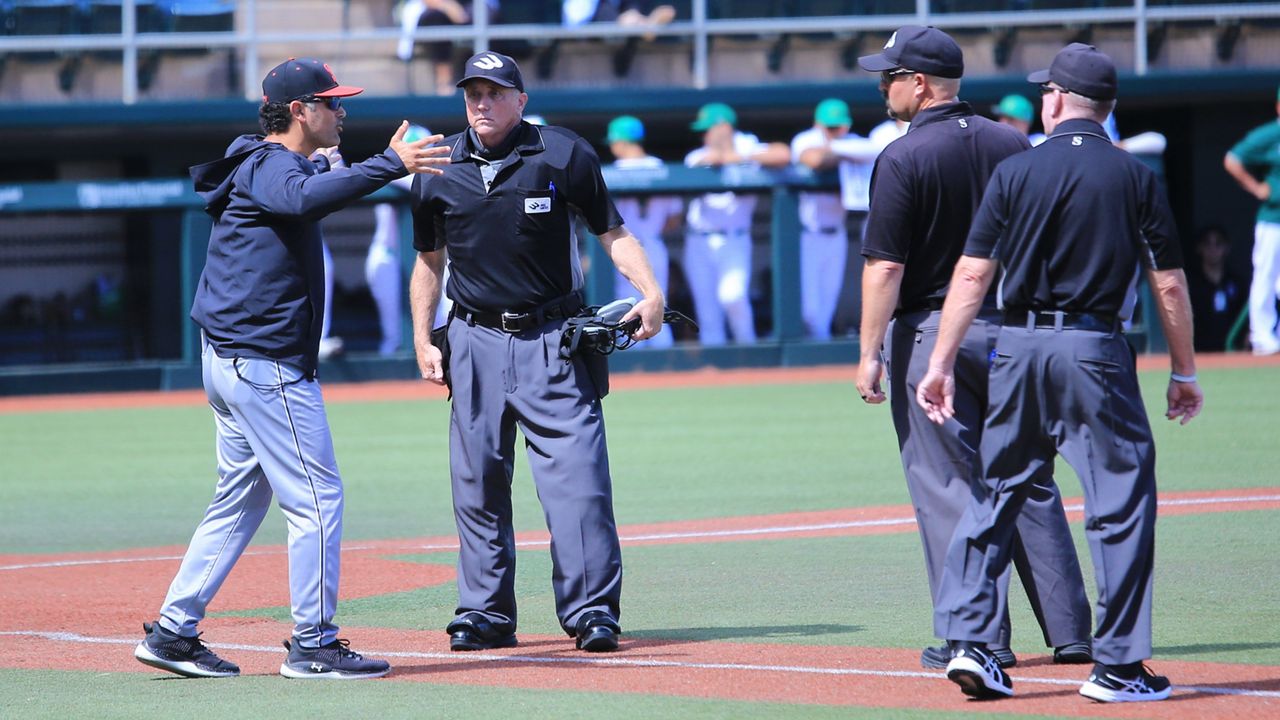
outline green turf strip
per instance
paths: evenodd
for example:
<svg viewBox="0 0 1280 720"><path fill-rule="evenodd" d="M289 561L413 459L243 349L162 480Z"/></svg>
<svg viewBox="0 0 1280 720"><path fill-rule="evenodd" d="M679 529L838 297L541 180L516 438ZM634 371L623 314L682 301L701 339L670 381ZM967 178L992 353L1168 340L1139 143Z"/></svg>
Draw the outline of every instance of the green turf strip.
<svg viewBox="0 0 1280 720"><path fill-rule="evenodd" d="M887 406L865 407L845 382L804 385L686 388L616 392L605 402L618 517L622 524L904 503L908 502ZM206 407L189 407L0 415L5 452L0 453L0 553L59 552L185 544L211 496L214 482L213 423ZM436 401L333 404L329 409L340 467L347 487L346 538L359 539L453 534L447 466L447 403ZM1161 489L1168 491L1276 485L1271 392L1278 375L1274 368L1202 371L1208 402L1206 414L1185 428L1162 420L1165 373L1145 372L1142 382L1157 435ZM518 529L540 529L544 524L522 453L518 453L515 506ZM281 545L284 535L280 513L271 513L258 542ZM1078 482L1062 469L1063 487L1069 495L1079 495Z"/></svg>
<svg viewBox="0 0 1280 720"><path fill-rule="evenodd" d="M191 680L136 673L99 673L15 670L0 670L0 716L7 718L65 720L69 718L119 719L197 717L201 720L262 720L319 717L348 718L457 718L471 720L526 718L553 718L557 720L653 720L661 718L694 718L739 720L887 718L894 720L958 720L962 718L1009 717L1005 715L730 701L634 694L614 694L431 684L427 682L400 682L393 679L343 682L297 681L262 676L217 680Z"/></svg>

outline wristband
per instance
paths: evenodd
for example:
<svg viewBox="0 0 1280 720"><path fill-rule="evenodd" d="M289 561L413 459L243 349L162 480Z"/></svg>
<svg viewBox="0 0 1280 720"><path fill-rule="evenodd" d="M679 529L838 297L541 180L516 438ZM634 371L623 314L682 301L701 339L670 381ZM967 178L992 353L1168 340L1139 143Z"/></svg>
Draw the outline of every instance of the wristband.
<svg viewBox="0 0 1280 720"><path fill-rule="evenodd" d="M1197 377L1195 374L1187 375L1183 375L1171 372L1170 376L1171 382L1182 383L1197 383Z"/></svg>

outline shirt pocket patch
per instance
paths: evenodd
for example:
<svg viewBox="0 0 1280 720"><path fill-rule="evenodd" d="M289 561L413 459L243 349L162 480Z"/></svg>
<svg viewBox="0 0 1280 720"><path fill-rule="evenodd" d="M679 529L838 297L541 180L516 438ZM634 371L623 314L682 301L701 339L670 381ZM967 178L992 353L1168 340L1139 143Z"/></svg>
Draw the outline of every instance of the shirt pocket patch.
<svg viewBox="0 0 1280 720"><path fill-rule="evenodd" d="M553 198L551 190L521 190L524 212L527 215L550 213L552 208L552 200Z"/></svg>

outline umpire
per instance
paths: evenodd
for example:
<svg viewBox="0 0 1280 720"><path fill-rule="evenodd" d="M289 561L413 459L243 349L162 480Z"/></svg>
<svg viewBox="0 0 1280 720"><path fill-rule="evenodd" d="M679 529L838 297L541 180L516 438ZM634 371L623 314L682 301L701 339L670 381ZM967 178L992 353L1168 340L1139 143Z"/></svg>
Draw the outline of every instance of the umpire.
<svg viewBox="0 0 1280 720"><path fill-rule="evenodd" d="M1170 210L1153 171L1111 143L1101 124L1113 108L1118 86L1112 60L1091 46L1073 42L1057 54L1049 69L1027 77L1043 89L1042 120L1050 138L1037 148L1004 161L994 173L952 279L937 342L918 390L918 404L939 424L956 413L956 354L994 278L1000 273L1004 314L990 379L991 392L981 442L986 491L975 493L949 548L942 590L952 602L935 610L935 629L955 650L947 675L972 697L1011 696L1013 683L995 664L985 645L999 639L997 579L1009 563L1012 534L1033 483L1061 454L1079 475L1085 496L1086 533L1094 561L1098 591L1094 669L1079 693L1101 702L1159 700L1170 696L1170 681L1150 673L1142 663L1151 656L1151 606L1156 500L1154 443L1137 381L1133 354L1120 329L1133 310L1141 268L1146 268L1169 344L1173 371L1167 391L1167 417L1187 422L1200 412L1204 398L1196 382L1189 297Z"/></svg>
<svg viewBox="0 0 1280 720"><path fill-rule="evenodd" d="M945 603L939 583L952 534L980 479L977 452L987 393L988 360L1000 324L993 298L964 340L958 365L958 409L953 420L942 426L933 425L912 400L936 336L941 307L951 274L990 175L999 162L1030 147L1019 131L979 116L957 97L963 72L963 55L952 37L933 27L907 26L896 31L882 52L858 60L863 69L881 72L880 87L892 118L910 120L910 130L879 154L872 176L870 209L864 239L863 309L857 387L866 403L883 403L881 349L887 334L892 415L925 555L927 574L935 608ZM1055 663L1088 663L1090 614L1081 571L1051 467L1037 477L1026 513L1017 526L1017 567L1048 646L1054 647ZM999 577L999 637L992 642L1002 666L1014 665L1006 606L1008 572ZM923 667L944 668L950 659L946 647L929 647L920 657Z"/></svg>
<svg viewBox="0 0 1280 720"><path fill-rule="evenodd" d="M448 625L452 650L477 650L516 645L515 544L512 523L511 490L516 426L524 434L529 462L551 535L554 591L559 622L580 649L593 652L616 649L622 568L614 514L601 401L608 387L603 355L559 357L564 322L583 306L583 276L572 226L579 216L601 242L615 266L644 296L622 320L640 319L634 339L653 337L661 328L664 299L640 243L625 229L602 178L599 159L586 141L564 128L535 126L521 120L527 100L520 71L512 57L485 51L468 59L461 81L470 129L444 140L454 150L444 174L414 185L414 244L418 252L410 291L417 359L423 379L441 384L448 373L453 399L450 428L450 459L454 507L460 542L458 569L459 601L454 621ZM446 247L450 271L446 292L453 303L443 342L434 341L429 327L438 303Z"/></svg>

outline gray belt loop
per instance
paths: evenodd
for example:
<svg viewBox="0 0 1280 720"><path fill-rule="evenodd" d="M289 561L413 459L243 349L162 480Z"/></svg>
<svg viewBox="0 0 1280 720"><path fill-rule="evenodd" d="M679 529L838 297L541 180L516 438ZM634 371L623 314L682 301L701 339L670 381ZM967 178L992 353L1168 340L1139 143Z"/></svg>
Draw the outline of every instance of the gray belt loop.
<svg viewBox="0 0 1280 720"><path fill-rule="evenodd" d="M1054 320L1054 331L1059 333L1063 331L1064 317L1064 312L1059 310L1053 312Z"/></svg>
<svg viewBox="0 0 1280 720"><path fill-rule="evenodd" d="M1028 310L1026 314L1027 318L1026 328L1028 332L1034 332L1036 325L1036 313L1032 310Z"/></svg>

